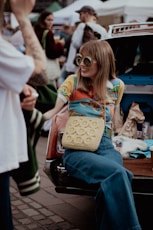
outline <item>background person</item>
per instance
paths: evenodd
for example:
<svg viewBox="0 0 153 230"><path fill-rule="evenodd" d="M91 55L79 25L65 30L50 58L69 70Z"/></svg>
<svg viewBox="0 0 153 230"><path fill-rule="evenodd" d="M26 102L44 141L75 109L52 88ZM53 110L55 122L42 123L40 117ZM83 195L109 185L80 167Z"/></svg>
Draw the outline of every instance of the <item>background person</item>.
<svg viewBox="0 0 153 230"><path fill-rule="evenodd" d="M69 116L103 117L105 120L105 129L98 149L94 152L70 149L66 149L63 158L64 165L70 176L77 178L86 182L89 184L95 184L99 185L96 197L96 229L103 230L111 229L112 230L133 230L131 229L140 230L141 228L138 219L134 202L131 183L132 181L132 173L123 166L122 158L120 153L114 149L111 138L112 119L114 114L115 108L120 102L124 91L124 83L116 77L115 70L115 60L113 52L108 42L100 40L86 42L82 45L79 52L79 57L75 59L79 67L77 74L68 76L58 90L58 96L55 108L45 113L44 115L46 119L52 118L55 114L59 112L68 101L69 105Z"/></svg>
<svg viewBox="0 0 153 230"><path fill-rule="evenodd" d="M69 24L65 23L63 27L59 32L60 39L61 38L63 38L65 42L66 42L66 41L72 33L72 26Z"/></svg>
<svg viewBox="0 0 153 230"><path fill-rule="evenodd" d="M40 15L37 22L34 26L34 29L37 36L43 48L43 44L42 40L44 32L44 31L48 30L48 31L45 38L46 47L45 48L46 57L52 60L56 60L57 58L57 63L58 61L57 57L58 58L64 55L64 45L65 43L64 38L62 39L55 40L53 28L53 25L54 17L52 13L48 11L43 11ZM60 76L60 67L59 63L57 64L59 65L55 67L59 69L59 71L53 70L51 71L50 76L48 76L50 80L57 80ZM55 76L52 75L54 71L55 75ZM57 71L57 75L56 73Z"/></svg>
<svg viewBox="0 0 153 230"><path fill-rule="evenodd" d="M35 4L35 0L9 0L13 12L17 18L24 40L26 48L26 53L24 56L21 52L17 51L15 47L2 38L3 16L4 7L6 0L1 0L0 3L0 57L0 102L1 106L0 115L1 122L0 143L0 185L0 227L4 230L12 230L13 228L11 208L10 202L9 185L10 172L14 169L18 168L20 163L28 160L27 147L27 137L25 121L23 116L22 109L25 105L24 103L28 103L30 108L34 107L35 103L35 98L32 97L33 90L29 87L25 87L26 82L31 78L34 83L38 85L43 85L48 83L45 69L46 67L46 58L38 40L34 32L30 21L28 17ZM19 96L22 91L25 96L24 102L23 100L21 105ZM25 98L29 98L27 102Z"/></svg>
<svg viewBox="0 0 153 230"><path fill-rule="evenodd" d="M26 125L27 131L27 135L28 157L28 161L20 163L20 167L11 171L11 175L15 182L16 182L20 195L24 196L32 194L38 191L39 191L40 187L41 178L39 172L39 167L37 159L36 146L40 136L42 127L44 122L44 118L42 112L36 109L36 104L37 98L39 95L35 89L29 85L26 84L24 88L32 91L32 95L29 97L25 97L23 91L20 95L21 105Z"/></svg>
<svg viewBox="0 0 153 230"><path fill-rule="evenodd" d="M107 32L105 28L98 24L97 23L95 19L97 18L97 15L95 10L90 6L83 6L80 10L76 11L80 16L80 22L73 34L71 41L71 43L67 59L65 65L65 70L67 74L68 75L77 71L77 67L74 63L75 56L78 50L82 44L82 42L84 31L85 25L87 24L91 27L93 31L98 33L99 35L100 33L100 39L106 39L107 37Z"/></svg>
<svg viewBox="0 0 153 230"><path fill-rule="evenodd" d="M59 79L58 80L58 86L60 86L66 78L68 76L68 72L66 70L66 63L68 56L71 44L71 42L73 34L80 22L81 21L76 21L73 26L71 26L72 33L69 35L65 42L64 49L65 60L62 66L61 70L61 74Z"/></svg>

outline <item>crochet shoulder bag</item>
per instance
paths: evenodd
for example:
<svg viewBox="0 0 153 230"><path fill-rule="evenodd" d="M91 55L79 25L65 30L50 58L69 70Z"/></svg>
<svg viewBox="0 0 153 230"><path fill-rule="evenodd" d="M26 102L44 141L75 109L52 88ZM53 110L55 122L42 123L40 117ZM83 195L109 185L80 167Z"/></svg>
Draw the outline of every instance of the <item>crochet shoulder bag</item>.
<svg viewBox="0 0 153 230"><path fill-rule="evenodd" d="M64 148L67 148L79 150L84 150L93 152L96 151L99 145L104 131L105 123L104 119L102 118L97 118L81 116L70 116L66 124L66 125L62 139L62 144Z"/></svg>

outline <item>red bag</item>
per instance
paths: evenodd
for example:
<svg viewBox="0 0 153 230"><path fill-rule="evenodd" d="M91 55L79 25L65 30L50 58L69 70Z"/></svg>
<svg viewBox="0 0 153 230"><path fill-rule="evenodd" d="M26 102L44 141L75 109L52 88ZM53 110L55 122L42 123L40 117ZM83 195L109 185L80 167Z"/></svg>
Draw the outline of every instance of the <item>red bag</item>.
<svg viewBox="0 0 153 230"><path fill-rule="evenodd" d="M64 152L64 149L61 143L62 135L63 135L63 131L65 127L66 123L68 119L68 105L66 105L61 111L54 116L52 120L52 124L49 132L48 139L47 147L46 152L46 160L56 159L57 158L61 158Z"/></svg>

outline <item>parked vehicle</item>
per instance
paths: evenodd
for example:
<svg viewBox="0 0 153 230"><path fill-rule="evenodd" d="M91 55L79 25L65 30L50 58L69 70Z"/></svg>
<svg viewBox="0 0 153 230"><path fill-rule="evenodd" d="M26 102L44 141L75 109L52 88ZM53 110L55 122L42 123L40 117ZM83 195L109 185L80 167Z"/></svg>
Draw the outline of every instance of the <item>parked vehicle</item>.
<svg viewBox="0 0 153 230"><path fill-rule="evenodd" d="M145 116L144 122L147 123L150 130L149 137L146 133L144 137L142 127L138 127L141 134L138 138L145 139L144 141L148 141L153 147L153 23L126 23L120 24L110 25L108 35L109 33L109 38L107 40L113 49L116 61L116 68L117 76L123 80L125 84L125 91L120 105L125 121L128 115L129 109L133 102L139 103L142 111ZM44 170L54 185L56 192L61 193L75 194L93 196L96 194L97 189L97 185L90 185L84 182L69 176L62 163L62 157L64 150L61 142L64 126L67 118L65 114L66 106L57 117L53 118L56 121L52 122L52 126L49 133L46 154L46 160ZM142 154L136 157L130 155L130 157L124 160L124 166L132 171L134 175L132 186L138 212L142 224L143 230L149 230L153 229L152 214L149 210L152 208L153 202L153 160L151 157L149 148L149 156ZM54 130L54 134L52 135L53 124L57 126Z"/></svg>
<svg viewBox="0 0 153 230"><path fill-rule="evenodd" d="M145 116L145 121L148 122L151 127L153 127L153 23L125 23L121 24L110 25L108 33L109 35L108 41L113 49L116 61L116 66L117 76L123 80L126 86L121 105L122 112L124 113L124 119L126 119L130 105L134 102L140 103L143 112ZM56 192L65 193L87 195L96 195L97 186L92 186L87 184L82 181L70 177L62 164L62 157L64 150L61 143L62 129L61 129L57 136L54 136L54 142L56 142L54 154L50 153L51 157L46 160L44 171L46 172L52 182L54 183ZM153 163L150 157L146 157L142 155L136 159L130 157L129 159L124 159L124 165L134 173L133 184L133 193L137 194L153 196ZM51 129L48 140L47 152L51 150L49 146L51 144L50 137ZM153 146L152 134L151 140ZM146 137L140 137L146 139Z"/></svg>

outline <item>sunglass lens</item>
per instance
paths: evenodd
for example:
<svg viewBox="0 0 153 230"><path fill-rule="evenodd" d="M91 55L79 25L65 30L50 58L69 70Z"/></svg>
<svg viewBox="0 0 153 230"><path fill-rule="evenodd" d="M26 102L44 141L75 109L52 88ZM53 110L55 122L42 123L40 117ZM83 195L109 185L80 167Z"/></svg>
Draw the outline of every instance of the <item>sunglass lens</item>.
<svg viewBox="0 0 153 230"><path fill-rule="evenodd" d="M84 65L89 66L92 64L92 60L88 57L84 57Z"/></svg>
<svg viewBox="0 0 153 230"><path fill-rule="evenodd" d="M75 59L75 62L77 66L79 66L82 60L82 57L79 55L77 55Z"/></svg>
<svg viewBox="0 0 153 230"><path fill-rule="evenodd" d="M84 57L82 55L78 54L77 54L75 58L75 63L78 67L80 65L83 60L83 64L88 67L91 66L92 62L92 59L89 57L88 56Z"/></svg>

